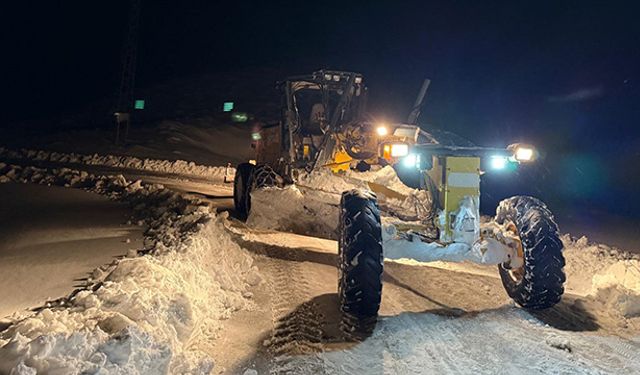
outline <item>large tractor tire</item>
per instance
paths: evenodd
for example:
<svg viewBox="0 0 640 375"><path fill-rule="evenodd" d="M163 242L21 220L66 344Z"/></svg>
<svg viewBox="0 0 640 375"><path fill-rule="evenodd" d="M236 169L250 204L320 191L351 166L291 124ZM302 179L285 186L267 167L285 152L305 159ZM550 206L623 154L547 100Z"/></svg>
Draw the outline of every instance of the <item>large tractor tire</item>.
<svg viewBox="0 0 640 375"><path fill-rule="evenodd" d="M379 209L375 194L368 191L353 190L342 193L341 204L339 249L339 262L338 266L339 274L338 296L341 310L343 314L343 328L350 332L370 332L375 325L381 301L382 287L383 259L381 225Z"/></svg>
<svg viewBox="0 0 640 375"><path fill-rule="evenodd" d="M251 193L257 189L276 186L283 186L283 180L269 165L263 164L255 166L247 163L241 163L236 170L236 176L234 180L234 202L238 218L242 220L246 220L251 210Z"/></svg>
<svg viewBox="0 0 640 375"><path fill-rule="evenodd" d="M253 164L247 163L242 163L237 166L234 181L234 194L233 196L236 215L242 220L246 220L250 207L249 185L251 176L255 167Z"/></svg>
<svg viewBox="0 0 640 375"><path fill-rule="evenodd" d="M516 303L525 308L534 310L552 307L559 302L564 291L564 283L566 279L563 269L565 262L562 252L563 244L560 239L557 225L551 213L544 203L535 198L526 196L517 196L502 201L497 209L496 220L500 224L513 223L522 242L522 248L524 255L524 265L517 269L510 269L505 265L499 265L499 271L504 286L508 294Z"/></svg>
<svg viewBox="0 0 640 375"><path fill-rule="evenodd" d="M283 184L283 179L274 171L272 167L266 164L262 164L255 166L251 175L250 186L250 191L266 187L272 187L277 186L281 187Z"/></svg>

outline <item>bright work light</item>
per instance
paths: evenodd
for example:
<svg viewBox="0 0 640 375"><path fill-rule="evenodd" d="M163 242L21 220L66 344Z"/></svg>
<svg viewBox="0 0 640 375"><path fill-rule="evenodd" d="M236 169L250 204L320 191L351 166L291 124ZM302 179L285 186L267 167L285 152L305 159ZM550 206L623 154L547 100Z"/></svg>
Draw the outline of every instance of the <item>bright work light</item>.
<svg viewBox="0 0 640 375"><path fill-rule="evenodd" d="M399 144L392 144L391 147L391 156L394 157L401 157L405 156L409 154L409 148L407 144L403 144L401 143Z"/></svg>
<svg viewBox="0 0 640 375"><path fill-rule="evenodd" d="M502 170L506 167L508 162L508 158L504 156L499 155L495 155L490 157L490 165L492 169L497 170Z"/></svg>
<svg viewBox="0 0 640 375"><path fill-rule="evenodd" d="M508 146L507 149L513 153L512 160L519 162L519 163L535 161L539 155L535 147L531 145L522 143L515 143Z"/></svg>
<svg viewBox="0 0 640 375"><path fill-rule="evenodd" d="M385 136L388 134L388 130L386 126L382 125L381 125L376 128L376 131L379 136Z"/></svg>
<svg viewBox="0 0 640 375"><path fill-rule="evenodd" d="M402 161L403 166L408 168L417 167L420 163L420 156L412 153L403 158Z"/></svg>
<svg viewBox="0 0 640 375"><path fill-rule="evenodd" d="M531 161L532 160L534 155L534 151L532 148L526 147L518 147L515 152L515 159L521 162Z"/></svg>

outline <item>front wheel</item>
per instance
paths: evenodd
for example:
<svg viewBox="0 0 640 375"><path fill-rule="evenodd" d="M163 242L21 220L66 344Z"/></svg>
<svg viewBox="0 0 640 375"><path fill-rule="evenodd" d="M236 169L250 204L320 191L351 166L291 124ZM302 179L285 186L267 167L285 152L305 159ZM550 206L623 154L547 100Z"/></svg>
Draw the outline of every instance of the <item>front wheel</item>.
<svg viewBox="0 0 640 375"><path fill-rule="evenodd" d="M343 328L351 332L370 332L375 325L381 301L383 264L383 258L380 215L375 194L368 191L352 190L342 193L341 204L339 248L339 273L338 294L340 306L343 313Z"/></svg>
<svg viewBox="0 0 640 375"><path fill-rule="evenodd" d="M559 237L558 228L551 213L543 202L535 198L526 196L517 196L502 201L498 207L495 220L500 224L514 224L522 243L524 262L522 267L515 269L511 269L506 265L499 265L499 271L504 286L508 294L516 303L525 308L532 309L543 309L551 307L559 302L564 291L564 283L566 279L563 269L565 262L562 252L563 244Z"/></svg>

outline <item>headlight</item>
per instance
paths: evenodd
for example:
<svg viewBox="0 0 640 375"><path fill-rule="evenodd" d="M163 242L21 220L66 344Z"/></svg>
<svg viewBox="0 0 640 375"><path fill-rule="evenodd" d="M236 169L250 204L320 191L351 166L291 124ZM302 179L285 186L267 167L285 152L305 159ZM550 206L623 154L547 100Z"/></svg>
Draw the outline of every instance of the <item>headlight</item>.
<svg viewBox="0 0 640 375"><path fill-rule="evenodd" d="M418 167L420 164L420 156L412 153L408 155L402 159L402 165L405 167L409 168Z"/></svg>
<svg viewBox="0 0 640 375"><path fill-rule="evenodd" d="M515 151L515 159L521 162L525 162L533 160L534 155L534 151L532 148L526 147L518 147Z"/></svg>
<svg viewBox="0 0 640 375"><path fill-rule="evenodd" d="M382 125L376 128L376 131L379 136L385 136L388 134L388 130L386 126Z"/></svg>
<svg viewBox="0 0 640 375"><path fill-rule="evenodd" d="M492 169L497 170L504 170L508 163L508 158L504 156L499 155L495 155L490 157L490 165Z"/></svg>
<svg viewBox="0 0 640 375"><path fill-rule="evenodd" d="M391 147L391 156L394 157L401 157L405 156L409 154L409 146L406 144L392 144Z"/></svg>
<svg viewBox="0 0 640 375"><path fill-rule="evenodd" d="M523 162L530 162L536 159L538 154L536 150L533 146L526 144L516 143L508 146L507 149L510 150L513 154L512 160L522 163Z"/></svg>

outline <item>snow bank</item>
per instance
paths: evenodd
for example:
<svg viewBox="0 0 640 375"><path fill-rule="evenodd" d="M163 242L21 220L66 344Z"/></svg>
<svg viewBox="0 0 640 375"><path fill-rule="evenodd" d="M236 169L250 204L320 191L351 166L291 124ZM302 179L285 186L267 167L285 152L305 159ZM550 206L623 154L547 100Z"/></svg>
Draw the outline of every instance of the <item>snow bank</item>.
<svg viewBox="0 0 640 375"><path fill-rule="evenodd" d="M614 310L626 317L633 317L640 316L640 257L602 244L589 243L586 237L575 239L568 235L563 235L562 240L565 246L564 254L566 261L565 271L567 275L567 282L566 287L572 292L591 297L602 304L608 309Z"/></svg>
<svg viewBox="0 0 640 375"><path fill-rule="evenodd" d="M130 374L184 373L210 373L214 364L204 351L215 338L222 321L238 310L255 308L247 289L261 281L257 268L252 265L252 258L232 240L224 229L221 220L213 215L206 204L168 190L159 185L147 186L138 182L130 183L122 176L104 177L66 169L49 171L31 167L21 168L0 163L0 181L18 181L81 187L130 202L137 217L144 218L146 255L119 260L95 270L90 285L32 315L16 319L13 325L0 335L0 373L24 374L45 373L75 374L86 373Z"/></svg>
<svg viewBox="0 0 640 375"><path fill-rule="evenodd" d="M86 155L74 153L62 153L37 150L22 149L17 151L7 149L0 147L0 158L11 160L17 160L28 159L40 162L46 162L68 164L80 164L119 168L146 170L150 171L177 174L197 176L211 178L223 178L225 173L229 173L232 179L235 169L218 166L214 167L201 165L182 160L174 161L132 157L133 156L100 155L96 154L90 155Z"/></svg>
<svg viewBox="0 0 640 375"><path fill-rule="evenodd" d="M264 229L278 230L318 237L333 239L337 238L337 228L340 213L339 208L340 196L315 190L311 193L304 192L297 186L291 185L281 189L277 187L261 189L251 193L251 211L247 221L248 226Z"/></svg>

